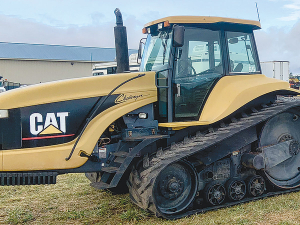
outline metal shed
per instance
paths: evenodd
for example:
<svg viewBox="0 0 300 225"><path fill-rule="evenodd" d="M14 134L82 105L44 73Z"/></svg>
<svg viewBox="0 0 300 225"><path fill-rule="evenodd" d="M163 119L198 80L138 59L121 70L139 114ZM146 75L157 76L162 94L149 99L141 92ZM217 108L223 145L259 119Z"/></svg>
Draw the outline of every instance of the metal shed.
<svg viewBox="0 0 300 225"><path fill-rule="evenodd" d="M92 68L94 63L113 62L115 59L115 48L84 47L76 46L51 45L39 44L14 43L0 42L0 76L7 80L24 84L33 84L50 81L88 76L92 76ZM135 53L138 51L130 49L129 54Z"/></svg>

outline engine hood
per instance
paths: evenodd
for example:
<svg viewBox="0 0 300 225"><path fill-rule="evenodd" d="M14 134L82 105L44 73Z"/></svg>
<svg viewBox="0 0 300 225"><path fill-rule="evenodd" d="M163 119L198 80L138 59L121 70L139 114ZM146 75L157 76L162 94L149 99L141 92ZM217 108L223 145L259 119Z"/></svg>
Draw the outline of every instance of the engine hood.
<svg viewBox="0 0 300 225"><path fill-rule="evenodd" d="M103 96L107 95L109 93L117 86L123 82L142 73L123 73L121 74L113 74L100 76L80 78L57 81L34 85L5 92L0 94L0 109L10 109L30 106L43 104L57 102ZM133 98L134 100L135 95L130 96L130 93L141 93L156 90L155 79L155 72L146 72L144 76L131 81L118 88L113 94L120 94L119 102L123 99ZM125 96L123 95L129 93Z"/></svg>

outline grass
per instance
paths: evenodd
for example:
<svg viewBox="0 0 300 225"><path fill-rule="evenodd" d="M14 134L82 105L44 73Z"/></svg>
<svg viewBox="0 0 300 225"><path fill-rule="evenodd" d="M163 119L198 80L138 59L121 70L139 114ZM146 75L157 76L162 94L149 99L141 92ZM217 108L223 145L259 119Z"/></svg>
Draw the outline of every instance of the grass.
<svg viewBox="0 0 300 225"><path fill-rule="evenodd" d="M89 186L89 182L83 174L71 174L59 176L56 185L32 186L22 186L0 187L0 224L74 224L143 224L150 225L161 224L165 225L208 224L272 224L285 225L300 224L300 192L282 195L218 210L192 216L174 221L170 221L158 218L139 208L132 204L129 198L128 194L120 195L113 195L109 192L96 190Z"/></svg>

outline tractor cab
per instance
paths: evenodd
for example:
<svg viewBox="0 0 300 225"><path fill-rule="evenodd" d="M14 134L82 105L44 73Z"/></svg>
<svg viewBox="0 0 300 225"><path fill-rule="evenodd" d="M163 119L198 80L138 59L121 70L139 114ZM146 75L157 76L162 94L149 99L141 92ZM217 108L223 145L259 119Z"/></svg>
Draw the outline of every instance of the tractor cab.
<svg viewBox="0 0 300 225"><path fill-rule="evenodd" d="M256 21L243 20L215 17L203 17L184 16L180 17L169 17L154 21L145 25L143 32L148 34L145 44L141 62L140 71L156 71L156 79L158 90L158 113L160 122L192 121L199 120L203 107L211 91L215 85L222 77L240 75L260 74L261 71L255 41L253 34L253 30L260 29L260 23Z"/></svg>

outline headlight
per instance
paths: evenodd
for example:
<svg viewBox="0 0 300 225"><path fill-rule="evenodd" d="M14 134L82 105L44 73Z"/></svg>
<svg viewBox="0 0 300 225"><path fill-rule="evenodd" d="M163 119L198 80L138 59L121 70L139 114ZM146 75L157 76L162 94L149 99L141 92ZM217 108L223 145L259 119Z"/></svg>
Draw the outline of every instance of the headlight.
<svg viewBox="0 0 300 225"><path fill-rule="evenodd" d="M147 119L148 118L148 114L146 113L145 113L142 112L138 114L139 118L142 119Z"/></svg>

